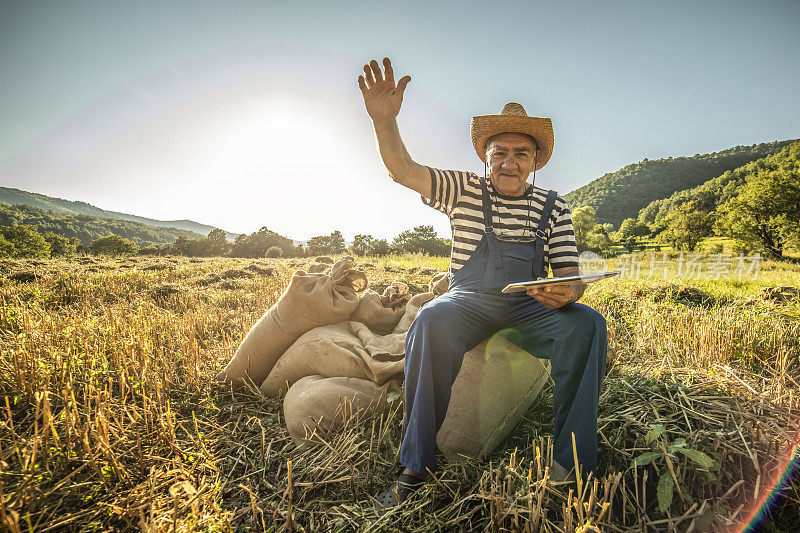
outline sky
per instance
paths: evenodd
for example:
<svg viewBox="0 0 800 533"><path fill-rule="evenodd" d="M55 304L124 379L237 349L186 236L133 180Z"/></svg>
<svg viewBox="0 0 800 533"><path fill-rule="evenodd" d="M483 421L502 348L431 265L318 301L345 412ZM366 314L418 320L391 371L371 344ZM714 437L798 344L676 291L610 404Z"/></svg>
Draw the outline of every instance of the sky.
<svg viewBox="0 0 800 533"><path fill-rule="evenodd" d="M401 135L414 161L439 168L484 172L468 137L471 116L498 114L507 101L520 102L531 116L551 117L556 135L553 157L535 176L535 184L565 193L641 159L697 155L741 145L800 138L800 0L718 1L468 1L449 2L245 1L0 1L0 185L93 204L101 208L164 220L189 219L246 234L265 227L298 241L340 230L348 241L358 233L389 239L417 225L433 225L441 237L451 237L447 216L423 205L418 194L392 181L383 164L356 79L369 59L391 58L396 78L411 75L398 120Z"/></svg>

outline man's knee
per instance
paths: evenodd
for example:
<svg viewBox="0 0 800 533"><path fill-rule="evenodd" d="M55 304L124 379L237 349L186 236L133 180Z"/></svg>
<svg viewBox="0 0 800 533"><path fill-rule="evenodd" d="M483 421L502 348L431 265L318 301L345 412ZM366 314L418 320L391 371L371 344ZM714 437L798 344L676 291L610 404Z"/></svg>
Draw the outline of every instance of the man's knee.
<svg viewBox="0 0 800 533"><path fill-rule="evenodd" d="M449 360L445 355L452 352L453 356L463 356L464 351L464 343L463 334L454 322L458 320L458 312L455 303L437 298L433 302L420 309L406 335L405 344L406 367L413 363L421 361L425 353L436 352L438 357L443 360Z"/></svg>
<svg viewBox="0 0 800 533"><path fill-rule="evenodd" d="M440 298L436 298L430 303L420 309L415 318L408 332L413 335L412 330L441 330L447 323L455 318L455 305L451 302Z"/></svg>
<svg viewBox="0 0 800 533"><path fill-rule="evenodd" d="M576 314L576 319L580 325L588 328L602 330L606 330L606 321L602 314L587 305L580 303L572 303L572 312Z"/></svg>

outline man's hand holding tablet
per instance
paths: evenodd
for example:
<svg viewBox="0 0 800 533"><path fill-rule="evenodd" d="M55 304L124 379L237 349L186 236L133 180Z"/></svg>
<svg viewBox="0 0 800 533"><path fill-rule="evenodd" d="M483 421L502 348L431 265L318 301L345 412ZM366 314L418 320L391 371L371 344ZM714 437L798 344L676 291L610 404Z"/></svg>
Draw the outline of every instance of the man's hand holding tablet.
<svg viewBox="0 0 800 533"><path fill-rule="evenodd" d="M622 271L612 271L595 274L589 274L569 276L554 278L540 278L534 281L509 284L501 291L504 293L523 292L536 299L550 309L555 309L576 301L581 297L588 283L589 283L617 275Z"/></svg>
<svg viewBox="0 0 800 533"><path fill-rule="evenodd" d="M526 293L537 300L550 309L557 309L569 303L575 302L582 294L586 284L579 282L566 282L541 286L533 286L526 289Z"/></svg>

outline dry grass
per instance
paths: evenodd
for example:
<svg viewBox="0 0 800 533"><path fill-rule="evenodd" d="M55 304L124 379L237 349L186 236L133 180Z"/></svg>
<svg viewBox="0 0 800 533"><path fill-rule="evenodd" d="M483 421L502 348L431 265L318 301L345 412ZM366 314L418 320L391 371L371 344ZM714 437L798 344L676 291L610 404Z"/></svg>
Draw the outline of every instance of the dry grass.
<svg viewBox="0 0 800 533"><path fill-rule="evenodd" d="M673 285L661 280L607 280L589 290L584 300L608 317L610 345L617 357L606 380L600 403L601 470L574 494L548 481L552 416L551 392L546 390L508 441L488 461L446 465L409 504L382 518L372 514L369 496L390 484L400 444L402 400L394 401L391 412L376 418L349 421L345 429L315 447L297 449L284 427L280 402L253 393L233 393L211 383L210 377L225 364L253 321L279 297L292 271L310 264L312 260L135 259L103 260L81 258L72 262L5 261L0 282L0 518L9 531L102 530L192 531L196 530L335 531L432 530L523 531L726 530L747 519L752 503L773 481L795 444L800 423L798 412L799 302L769 300L761 290L771 285L800 285L800 273L794 265L766 263L758 282L688 280ZM406 280L414 293L424 290L434 271L447 268L447 259L411 257L360 259L373 288L380 289L396 278ZM780 531L800 521L797 480L785 492L770 518ZM672 502L659 504L658 492L672 485ZM631 467L633 459L647 453L652 462Z"/></svg>

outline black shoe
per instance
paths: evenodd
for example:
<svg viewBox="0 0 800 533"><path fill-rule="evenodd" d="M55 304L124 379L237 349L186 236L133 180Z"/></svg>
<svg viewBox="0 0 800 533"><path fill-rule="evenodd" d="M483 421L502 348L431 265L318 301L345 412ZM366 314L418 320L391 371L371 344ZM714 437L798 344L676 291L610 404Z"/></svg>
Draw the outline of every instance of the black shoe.
<svg viewBox="0 0 800 533"><path fill-rule="evenodd" d="M407 500L413 493L425 484L425 480L409 474L401 473L396 481L385 491L381 493L375 498L374 509L379 513L383 513Z"/></svg>

